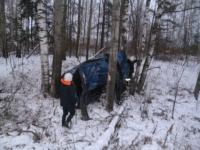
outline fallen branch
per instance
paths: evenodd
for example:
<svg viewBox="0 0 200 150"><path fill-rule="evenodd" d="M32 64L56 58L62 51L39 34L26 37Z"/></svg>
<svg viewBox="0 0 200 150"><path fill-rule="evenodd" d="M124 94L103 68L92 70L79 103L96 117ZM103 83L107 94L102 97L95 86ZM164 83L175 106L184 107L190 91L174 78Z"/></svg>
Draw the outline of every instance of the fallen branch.
<svg viewBox="0 0 200 150"><path fill-rule="evenodd" d="M33 134L33 139L36 143L37 142L41 140L41 135L38 133L28 130L20 130L19 136L20 135L23 133L29 133Z"/></svg>
<svg viewBox="0 0 200 150"><path fill-rule="evenodd" d="M159 67L156 67L148 68L147 71L155 69L161 69L160 65Z"/></svg>
<svg viewBox="0 0 200 150"><path fill-rule="evenodd" d="M140 134L139 132L134 139L133 139L131 143L133 143L130 145L134 145L135 142L138 138Z"/></svg>
<svg viewBox="0 0 200 150"><path fill-rule="evenodd" d="M194 92L194 96L197 101L198 101L199 94L200 88L200 71L198 75L198 76L195 87Z"/></svg>
<svg viewBox="0 0 200 150"><path fill-rule="evenodd" d="M116 126L120 119L120 115L123 113L124 109L124 108L125 107L121 106L118 112L119 112L113 119L109 125L109 126L105 132L101 135L97 141L97 142L86 148L88 150L101 150L106 147L109 143L110 140L112 136L115 131Z"/></svg>
<svg viewBox="0 0 200 150"><path fill-rule="evenodd" d="M165 148L167 139L170 132L171 135L172 131L173 128L174 124L174 122L167 131L163 145L163 148Z"/></svg>
<svg viewBox="0 0 200 150"><path fill-rule="evenodd" d="M41 140L41 134L30 130L24 130L17 128L18 129L14 129L11 131L10 132L15 132L16 131L17 132L17 136L19 136L23 133L31 133L33 135L33 139L35 142L39 142L37 141ZM8 131L6 134L10 136L12 136L12 133L11 135Z"/></svg>
<svg viewBox="0 0 200 150"><path fill-rule="evenodd" d="M176 84L175 95L174 96L175 98L173 103L172 114L172 119L174 119L174 116L175 106L178 94L180 81L181 81L183 74L185 70L185 65L187 61L186 62L186 58L185 61L182 66L182 71L180 76Z"/></svg>
<svg viewBox="0 0 200 150"><path fill-rule="evenodd" d="M39 44L35 46L31 52L26 58L27 59L37 50L39 49L40 45Z"/></svg>
<svg viewBox="0 0 200 150"><path fill-rule="evenodd" d="M176 10L172 11L174 10L170 11L166 11L163 13L174 13L186 11L196 9L200 9L200 6L194 6L196 7L187 8L180 10Z"/></svg>
<svg viewBox="0 0 200 150"><path fill-rule="evenodd" d="M106 47L104 47L101 49L95 54L89 58L89 60L94 58L98 55L103 51L104 51Z"/></svg>
<svg viewBox="0 0 200 150"><path fill-rule="evenodd" d="M81 142L85 142L92 143L92 141L84 139L81 139L79 140L67 142L68 144L72 144Z"/></svg>
<svg viewBox="0 0 200 150"><path fill-rule="evenodd" d="M55 115L56 111L57 107L58 106L56 106L53 113L55 117Z"/></svg>
<svg viewBox="0 0 200 150"><path fill-rule="evenodd" d="M152 130L152 134L155 134L157 127L157 123L153 131Z"/></svg>

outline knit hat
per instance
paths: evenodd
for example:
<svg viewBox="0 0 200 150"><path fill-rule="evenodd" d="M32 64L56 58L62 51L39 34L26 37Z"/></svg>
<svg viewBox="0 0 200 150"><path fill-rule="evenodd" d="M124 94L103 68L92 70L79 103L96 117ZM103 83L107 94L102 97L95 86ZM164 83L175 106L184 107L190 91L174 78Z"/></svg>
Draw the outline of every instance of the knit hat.
<svg viewBox="0 0 200 150"><path fill-rule="evenodd" d="M64 80L67 81L72 81L73 75L70 73L66 73L64 76Z"/></svg>

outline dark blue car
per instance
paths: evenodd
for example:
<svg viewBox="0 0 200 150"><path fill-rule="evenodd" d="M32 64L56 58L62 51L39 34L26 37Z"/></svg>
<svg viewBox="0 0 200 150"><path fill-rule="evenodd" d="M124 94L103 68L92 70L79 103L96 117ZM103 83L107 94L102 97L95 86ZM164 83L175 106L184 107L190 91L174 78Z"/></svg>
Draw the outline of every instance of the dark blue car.
<svg viewBox="0 0 200 150"><path fill-rule="evenodd" d="M87 112L85 112L85 110L87 111L86 105L92 101L98 99L101 94L103 89L104 89L107 82L108 69L109 55L104 55L104 56L90 60L84 62L67 72L71 72L73 75L73 81L76 87L77 91L77 95L80 101L80 105L82 112L82 117L86 116L87 117L82 119L86 120L89 118ZM127 57L124 51L119 51L117 55L117 65L116 84L115 88L116 98L116 102L117 104L121 104L121 95L126 88L126 86L125 79L130 78L132 74L133 70L133 62L130 61Z"/></svg>

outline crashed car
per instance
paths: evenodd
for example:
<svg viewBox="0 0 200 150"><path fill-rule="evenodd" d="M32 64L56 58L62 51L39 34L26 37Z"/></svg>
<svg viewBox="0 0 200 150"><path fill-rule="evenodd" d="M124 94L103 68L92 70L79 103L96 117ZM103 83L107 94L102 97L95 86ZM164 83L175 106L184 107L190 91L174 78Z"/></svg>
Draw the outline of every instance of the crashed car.
<svg viewBox="0 0 200 150"><path fill-rule="evenodd" d="M77 93L77 95L79 99L79 105L81 109L82 115L82 119L84 120L88 120L89 116L87 112L87 104L91 103L93 101L98 99L106 85L107 81L108 69L109 56L107 53L106 55L90 60L84 62L70 70L64 73L63 77L65 73L69 72L73 74L73 81L76 87ZM134 62L130 61L127 57L125 52L123 51L119 51L117 55L117 65L116 82L115 89L116 97L116 101L117 105L122 103L121 96L124 91L125 91L126 87L126 82L124 81L129 81L132 75Z"/></svg>

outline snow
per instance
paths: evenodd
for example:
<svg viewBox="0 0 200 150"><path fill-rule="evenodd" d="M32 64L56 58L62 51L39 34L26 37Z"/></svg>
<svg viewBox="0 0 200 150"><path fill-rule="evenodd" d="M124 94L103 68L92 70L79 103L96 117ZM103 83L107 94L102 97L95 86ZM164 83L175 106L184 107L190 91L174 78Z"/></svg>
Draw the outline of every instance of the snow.
<svg viewBox="0 0 200 150"><path fill-rule="evenodd" d="M115 106L113 112L109 113L105 110L105 94L102 94L100 102L91 103L88 107L88 111L92 120L86 121L81 120L80 110L77 110L75 116L72 121L73 123L72 129L62 128L61 123L62 109L60 106L59 99L55 99L50 97L44 98L41 93L40 88L41 83L40 70L40 57L36 55L29 58L18 59L12 56L6 60L0 57L0 137L0 149L15 149L19 150L36 149L50 149L52 150L59 149L140 149L145 150L164 149L191 149L196 150L200 149L200 107L198 102L193 98L193 92L199 70L200 70L199 60L192 56L184 66L184 61L177 59L170 61L153 60L151 67L161 67L149 70L147 80L145 84L145 94L131 96L126 92L124 95L124 102L122 106ZM73 57L67 57L63 63L62 70L65 71L80 63L77 59ZM174 119L172 119L172 108L175 95L175 90L183 70L183 75L180 81L177 96L177 102L175 106ZM2 113L3 108L10 108ZM140 112L146 110L146 114ZM50 62L52 62L52 57L49 58ZM80 61L85 60L82 57Z"/></svg>
<svg viewBox="0 0 200 150"><path fill-rule="evenodd" d="M120 107L119 110L118 114L115 116L109 125L108 129L100 136L97 142L93 143L94 144L88 147L87 146L87 150L100 150L107 146L111 137L115 130L115 126L116 126L120 118L119 114L120 115L121 115L124 109L124 107Z"/></svg>
<svg viewBox="0 0 200 150"><path fill-rule="evenodd" d="M146 87L146 92L144 96L137 95L130 100L126 101L127 105L126 118L120 123L122 124L117 136L114 138L119 138L118 147L121 147L131 149L130 146L131 145L135 147L133 148L154 150L155 149L163 149L164 145L164 141L166 136L169 129L173 124L172 133L168 134L167 140L165 145L166 149L200 149L200 126L199 121L197 121L193 118L200 118L200 108L196 109L197 102L194 98L192 94L193 89L197 78L198 71L200 67L196 62L190 61L185 67L182 79L181 78L180 86L177 99L177 103L175 107L174 119L171 118L173 101L174 99L174 88L176 85L177 80L180 76L180 72L183 68L182 66L183 62L171 62L153 61L152 66L160 66L162 69L156 69L149 71L148 76L148 81ZM141 119L141 103L143 103L144 99L150 99L151 101L148 105L148 115L147 119ZM110 146L110 150L114 147ZM136 136L138 138L135 140ZM112 144L115 145L116 143Z"/></svg>

